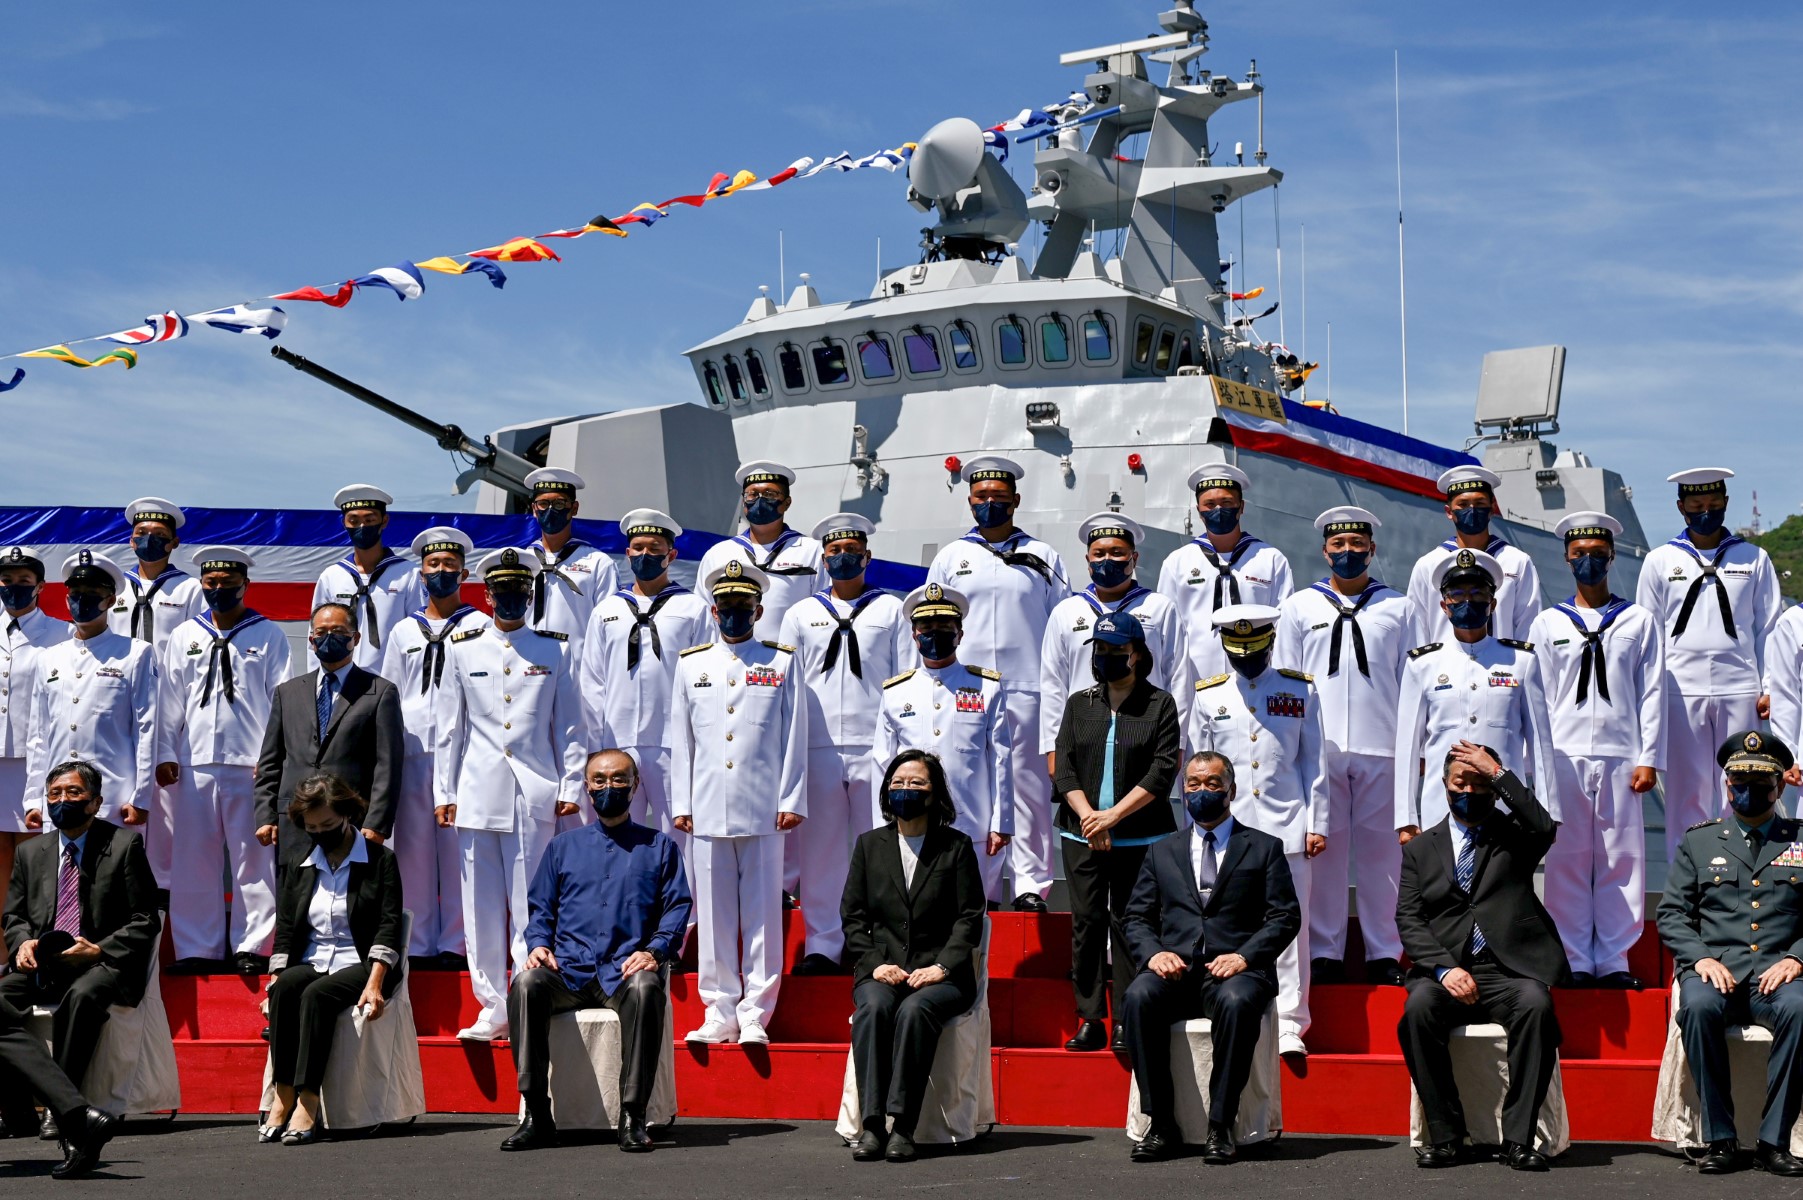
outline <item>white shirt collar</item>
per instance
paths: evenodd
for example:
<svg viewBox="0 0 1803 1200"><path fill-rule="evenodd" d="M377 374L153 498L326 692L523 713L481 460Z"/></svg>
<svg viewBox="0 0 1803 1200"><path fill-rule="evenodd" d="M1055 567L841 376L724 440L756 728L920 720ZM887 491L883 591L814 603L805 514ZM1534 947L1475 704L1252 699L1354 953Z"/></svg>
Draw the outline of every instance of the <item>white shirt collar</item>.
<svg viewBox="0 0 1803 1200"><path fill-rule="evenodd" d="M1205 836L1209 833L1213 833L1215 838L1215 850L1217 854L1222 852L1234 827L1235 821L1230 814L1212 830L1207 830L1192 822L1191 827L1196 845L1206 850Z"/></svg>
<svg viewBox="0 0 1803 1200"><path fill-rule="evenodd" d="M366 840L360 833L355 838L350 850L336 870L346 870L351 863L367 863L369 859ZM316 846L305 861L305 865L313 866L320 871L330 874L334 872L323 848Z"/></svg>
<svg viewBox="0 0 1803 1200"><path fill-rule="evenodd" d="M342 693L349 672L354 665L354 661L347 661L345 665L338 669L329 671L321 665L319 669L320 673L318 688L324 689L326 676L330 676L336 681L338 693Z"/></svg>

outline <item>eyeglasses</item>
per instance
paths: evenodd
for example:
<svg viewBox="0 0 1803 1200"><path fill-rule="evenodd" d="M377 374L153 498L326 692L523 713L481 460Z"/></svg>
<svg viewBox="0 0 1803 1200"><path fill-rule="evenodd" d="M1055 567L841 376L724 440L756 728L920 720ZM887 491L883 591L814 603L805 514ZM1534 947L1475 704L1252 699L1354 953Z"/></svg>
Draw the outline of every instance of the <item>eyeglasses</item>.
<svg viewBox="0 0 1803 1200"><path fill-rule="evenodd" d="M62 786L52 786L46 789L46 797L51 800L84 800L90 797L90 793L85 785L77 784Z"/></svg>

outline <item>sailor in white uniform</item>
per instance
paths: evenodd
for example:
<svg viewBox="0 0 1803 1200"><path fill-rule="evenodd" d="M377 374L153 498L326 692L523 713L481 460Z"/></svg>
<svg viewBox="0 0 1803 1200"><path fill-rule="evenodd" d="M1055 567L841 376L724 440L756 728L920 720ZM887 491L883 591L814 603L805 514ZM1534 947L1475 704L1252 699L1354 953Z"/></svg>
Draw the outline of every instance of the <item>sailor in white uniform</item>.
<svg viewBox="0 0 1803 1200"><path fill-rule="evenodd" d="M495 615L492 625L465 628L452 634L442 684L447 690L434 757L436 795L442 820L453 822L459 834L465 939L472 989L481 1009L475 1021L457 1034L463 1040L491 1041L507 1033L508 952L515 974L526 969L527 888L555 831L557 817L574 812L583 793L583 719L574 663L563 634L536 632L527 626L538 565L532 555L508 548L487 554L478 565Z"/></svg>
<svg viewBox="0 0 1803 1200"><path fill-rule="evenodd" d="M1441 769L1451 748L1464 740L1495 749L1503 765L1527 782L1555 821L1562 819L1543 676L1531 643L1491 636L1488 630L1495 600L1506 573L1486 551L1461 548L1440 560L1431 582L1441 598L1441 611L1455 631L1450 641L1428 643L1411 650L1400 688L1394 755L1396 763L1394 822L1403 843L1441 820L1448 812Z"/></svg>
<svg viewBox="0 0 1803 1200"><path fill-rule="evenodd" d="M967 598L959 653L963 660L996 672L1005 680L1014 810L1010 851L1015 910L1043 912L1055 872L1055 829L1050 777L1039 751L1042 706L1040 693L1042 641L1053 610L1071 593L1066 567L1053 547L1017 529L1013 520L1020 499L1016 484L1025 474L1019 463L998 455L984 454L964 463L961 477L970 486L969 503L976 524L966 535L938 550L926 579Z"/></svg>
<svg viewBox="0 0 1803 1200"><path fill-rule="evenodd" d="M1772 734L1786 745L1803 747L1803 603L1785 608L1767 639L1765 654L1765 688L1769 701L1769 721ZM1785 782L1791 786L1803 786L1803 766L1794 765L1785 775Z"/></svg>
<svg viewBox="0 0 1803 1200"><path fill-rule="evenodd" d="M184 511L161 497L145 497L133 501L125 510L134 565L123 573L125 583L108 617L111 630L151 643L160 661L172 630L203 612L199 580L171 564L171 554L182 543L178 533L187 520Z"/></svg>
<svg viewBox="0 0 1803 1200"><path fill-rule="evenodd" d="M109 630L107 615L125 585L118 565L85 549L68 557L61 566L72 619L72 638L38 651L27 742L25 806L43 819L45 775L52 766L77 758L91 762L103 777L103 792L98 817L134 827L146 825L151 809L158 748L158 672L151 644Z"/></svg>
<svg viewBox="0 0 1803 1200"><path fill-rule="evenodd" d="M254 556L236 547L212 546L192 554L206 610L172 630L161 660L159 710L162 773L177 776L167 790L174 836L169 891L170 936L176 960L233 961L240 974L261 974L272 948L276 911L276 853L255 837L254 775L277 686L290 675L290 647L280 626L244 604ZM229 874L232 886L229 905L222 896L221 879Z"/></svg>
<svg viewBox="0 0 1803 1200"><path fill-rule="evenodd" d="M691 1042L767 1043L783 969L782 877L784 837L806 818L807 709L791 646L755 637L759 603L768 582L761 569L730 557L704 579L721 639L682 650L677 668L670 735L672 750L671 801L677 827L691 836L698 933L698 993L706 1009L703 1024L685 1036Z"/></svg>
<svg viewBox="0 0 1803 1200"><path fill-rule="evenodd" d="M1638 989L1642 984L1628 972L1628 953L1645 931L1645 842L1642 794L1652 790L1665 763L1664 630L1647 610L1610 592L1608 575L1621 522L1601 512L1582 511L1569 514L1557 524L1576 583L1576 594L1539 614L1530 631L1547 689L1562 824L1545 862L1544 901L1560 933L1575 984Z"/></svg>
<svg viewBox="0 0 1803 1200"><path fill-rule="evenodd" d="M0 877L10 879L15 846L39 832L42 816L26 807L26 749L36 674L35 661L41 649L70 639L70 624L44 613L38 605L46 569L36 550L16 545L0 551L0 605L5 608L4 626L0 630Z"/></svg>
<svg viewBox="0 0 1803 1200"><path fill-rule="evenodd" d="M684 531L670 515L657 510L643 508L628 512L618 526L625 540L632 584L597 602L579 652L579 679L586 712L590 747L624 749L637 762L640 790L632 800L632 819L669 835L682 851L686 867L690 859L687 835L675 828L669 793L671 762L669 727L673 704L672 693L680 652L714 638L712 610L707 600L672 580L669 570L677 558L676 541Z"/></svg>
<svg viewBox="0 0 1803 1200"><path fill-rule="evenodd" d="M393 552L384 542L392 496L370 484L353 484L340 489L333 497L353 549L344 558L326 566L315 586L312 607L328 602L342 603L352 611L359 635L353 655L355 665L379 674L390 631L426 601L418 570L409 560Z"/></svg>
<svg viewBox="0 0 1803 1200"><path fill-rule="evenodd" d="M1495 560L1501 572L1501 582L1492 606L1492 634L1499 639L1523 640L1541 608L1540 585L1535 565L1526 553L1488 531L1498 508L1494 489L1502 483L1499 475L1477 465L1454 467L1440 475L1437 485L1446 499L1445 512L1455 529L1454 536L1422 556L1413 567L1407 593L1421 615L1424 640L1450 644L1455 631L1443 614L1434 575L1437 568L1460 548L1480 550ZM1442 761L1443 755L1431 759L1436 765ZM1438 765L1429 774L1438 775Z"/></svg>
<svg viewBox="0 0 1803 1200"><path fill-rule="evenodd" d="M796 974L838 973L845 941L840 908L855 840L879 822L875 790L880 780L870 756L884 682L918 659L899 596L870 585L864 576L872 557L867 543L875 528L866 517L839 512L819 523L811 535L822 544L830 585L789 609L779 641L795 647L795 664L803 682L808 711L807 821L793 835L796 885L806 929L806 947Z"/></svg>
<svg viewBox="0 0 1803 1200"><path fill-rule="evenodd" d="M1233 761L1237 783L1234 819L1281 840L1303 912L1309 911L1311 865L1337 833L1330 814L1324 754L1321 700L1308 673L1271 664L1280 610L1265 604L1224 605L1211 618L1231 670L1196 682L1190 720L1193 750L1221 753ZM1297 937L1279 956L1277 1010L1280 1054L1307 1055L1304 1039L1311 1022L1308 998L1310 979L1309 923L1305 920Z"/></svg>
<svg viewBox="0 0 1803 1200"><path fill-rule="evenodd" d="M1208 463L1192 472L1188 480L1203 527L1201 534L1166 557L1159 574L1157 591L1172 600L1178 608L1190 661L1189 679L1210 678L1230 669L1211 620L1217 609L1230 604L1280 605L1294 590L1291 566L1281 550L1242 530L1240 523L1250 479L1240 468L1224 463Z"/></svg>
<svg viewBox="0 0 1803 1200"><path fill-rule="evenodd" d="M1069 696L1094 685L1092 640L1095 621L1109 612L1129 612L1139 623L1154 664L1148 682L1176 696L1186 697L1192 689L1191 662L1185 647L1180 613L1172 599L1144 587L1138 582L1139 546L1144 540L1144 529L1136 522L1116 512L1100 512L1086 519L1080 527L1091 582L1054 607L1041 643L1039 747L1050 771L1055 771L1055 744Z"/></svg>
<svg viewBox="0 0 1803 1200"><path fill-rule="evenodd" d="M939 758L958 809L953 825L970 837L976 849L986 895L992 904L1003 901L1004 848L1015 834L1017 810L1012 803L1012 739L1023 731L1004 711L1013 698L996 671L960 661L961 639L969 601L957 590L929 582L902 601L922 664L884 682L871 763L879 781L898 752L910 749L929 751Z"/></svg>
<svg viewBox="0 0 1803 1200"><path fill-rule="evenodd" d="M730 559L757 567L768 581L755 631L758 640L779 640L783 621L789 609L830 582L824 570L822 548L817 540L787 526L785 516L792 504L791 489L797 474L786 465L764 459L741 464L734 476L741 490L747 530L712 546L702 557L697 577L708 579Z"/></svg>
<svg viewBox="0 0 1803 1200"><path fill-rule="evenodd" d="M1273 661L1311 675L1321 702L1329 815L1337 834L1311 866L1311 899L1307 915L1314 982L1344 982L1348 934L1349 884L1355 884L1367 982L1402 986L1401 943L1394 923L1402 857L1394 825L1395 729L1399 687L1409 650L1420 643L1419 617L1411 600L1370 575L1380 520L1365 508L1344 506L1327 509L1315 519L1330 573L1281 603Z"/></svg>
<svg viewBox="0 0 1803 1200"><path fill-rule="evenodd" d="M424 529L411 544L418 559L426 602L391 629L383 657L381 674L395 684L400 696L405 751L400 794L389 846L395 853L413 923L408 956L417 959L435 959L434 966L461 969L465 948L459 833L451 821L440 822L435 784L436 762L434 753L450 687L446 677L449 641L456 633L490 625L490 617L462 600L462 586L469 576L466 564L475 550L469 536L450 526Z"/></svg>
<svg viewBox="0 0 1803 1200"><path fill-rule="evenodd" d="M1654 615L1665 634L1666 716L1665 834L1669 862L1685 832L1699 822L1722 816L1727 798L1723 773L1714 765L1716 750L1731 735L1757 729L1769 706L1761 695L1768 639L1783 609L1778 576L1768 553L1725 529L1728 469L1698 468L1673 474L1686 531L1646 555L1640 574L1635 601Z"/></svg>
<svg viewBox="0 0 1803 1200"><path fill-rule="evenodd" d="M573 650L578 651L595 605L618 590L617 572L612 556L573 533L571 522L580 509L577 493L585 487L585 481L574 471L547 467L528 473L525 482L532 495L530 509L540 536L529 548L536 557L540 570L534 578L534 596L530 624L535 630L565 633Z"/></svg>

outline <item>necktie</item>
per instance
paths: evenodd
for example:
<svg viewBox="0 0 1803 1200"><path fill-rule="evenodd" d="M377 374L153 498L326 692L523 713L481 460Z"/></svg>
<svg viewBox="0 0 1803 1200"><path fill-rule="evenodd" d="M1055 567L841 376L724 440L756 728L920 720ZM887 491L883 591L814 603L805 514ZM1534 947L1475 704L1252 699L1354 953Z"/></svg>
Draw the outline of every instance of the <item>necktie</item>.
<svg viewBox="0 0 1803 1200"><path fill-rule="evenodd" d="M1474 877L1477 837L1475 831L1468 831L1457 859L1456 874L1458 885L1465 892L1470 893ZM1472 929L1471 944L1472 955L1480 954L1487 946L1487 941L1480 927L1474 922Z"/></svg>
<svg viewBox="0 0 1803 1200"><path fill-rule="evenodd" d="M17 618L10 618L6 628L6 632L9 636L19 631L19 622Z"/></svg>
<svg viewBox="0 0 1803 1200"><path fill-rule="evenodd" d="M648 631L653 654L660 662L662 657L660 632L654 620L659 611L678 592L666 590L653 599L647 610L639 611L636 598L626 592L636 622L627 637L627 667L629 671L635 669L641 657L641 636Z"/></svg>
<svg viewBox="0 0 1803 1200"><path fill-rule="evenodd" d="M540 561L541 571L534 579L534 607L533 624L535 629L544 619L550 585L548 581L553 578L562 582L572 593L580 594L580 589L574 580L558 569L569 556L584 543L572 539L551 559L547 560L542 544L532 547Z"/></svg>
<svg viewBox="0 0 1803 1200"><path fill-rule="evenodd" d="M1355 660L1359 672L1366 677L1370 676L1366 647L1357 616L1376 594L1376 589L1370 589L1349 608L1342 606L1337 599L1333 601L1337 611L1337 618L1331 635L1328 676L1338 675L1340 669L1343 633L1350 626Z"/></svg>
<svg viewBox="0 0 1803 1200"><path fill-rule="evenodd" d="M199 707L208 707L213 690L216 670L219 674L221 693L228 705L235 705L235 682L229 644L237 631L247 623L242 621L224 634L216 632L212 642Z"/></svg>
<svg viewBox="0 0 1803 1200"><path fill-rule="evenodd" d="M1215 832L1207 831L1204 837L1204 851L1202 859L1200 886L1204 904L1208 903L1215 886L1217 877L1217 868L1215 858Z"/></svg>
<svg viewBox="0 0 1803 1200"><path fill-rule="evenodd" d="M152 606L154 598L163 585L164 578L160 577L141 588L135 588L136 596L130 623L130 638L141 638L148 642L153 641L154 623L154 611Z"/></svg>
<svg viewBox="0 0 1803 1200"><path fill-rule="evenodd" d="M1687 592L1671 635L1674 640L1685 631L1693 609L1706 583L1715 584L1725 633L1731 641L1737 638L1730 597L1717 574L1717 568L1737 539L1729 537L1717 550L1712 560L1706 563L1697 554L1697 561L1701 571Z"/></svg>
<svg viewBox="0 0 1803 1200"><path fill-rule="evenodd" d="M1232 572L1232 565L1237 560L1242 548L1250 544L1250 539L1242 538L1224 561L1205 539L1197 539L1195 544L1200 548L1205 558L1216 572L1214 591L1211 611L1222 607L1224 587L1229 602L1236 605L1242 603L1238 579Z"/></svg>
<svg viewBox="0 0 1803 1200"><path fill-rule="evenodd" d="M370 646L375 649L381 648L379 623L372 595L373 590L388 567L403 560L392 557L381 561L370 574L366 583L361 580L361 574L354 564L354 559L348 560L346 564L356 582L355 593L350 607L355 616L360 604L362 609L361 627L366 633Z"/></svg>
<svg viewBox="0 0 1803 1200"><path fill-rule="evenodd" d="M1053 586L1052 568L1042 557L1025 551L999 550L979 534L965 536L963 540L981 546L1009 566L1023 566L1037 574L1049 587ZM1014 540L1012 535L1005 545L1012 545Z"/></svg>
<svg viewBox="0 0 1803 1200"><path fill-rule="evenodd" d="M331 716L334 699L338 684L336 676L330 673L324 673L317 701L317 712L320 742L323 744Z"/></svg>
<svg viewBox="0 0 1803 1200"><path fill-rule="evenodd" d="M69 845L66 850L59 878L55 921L54 928L75 937L81 937L80 876L74 845Z"/></svg>

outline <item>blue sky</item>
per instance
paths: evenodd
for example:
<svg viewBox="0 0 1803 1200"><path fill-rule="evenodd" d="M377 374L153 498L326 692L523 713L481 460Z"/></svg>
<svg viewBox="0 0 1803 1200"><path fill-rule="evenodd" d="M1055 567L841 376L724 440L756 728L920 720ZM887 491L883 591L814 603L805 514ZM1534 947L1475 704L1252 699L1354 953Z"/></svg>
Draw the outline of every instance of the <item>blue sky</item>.
<svg viewBox="0 0 1803 1200"><path fill-rule="evenodd" d="M567 225L701 187L716 170L772 172L799 156L890 147L955 114L990 124L1081 85L1057 53L1154 31L1158 4L1119 0L1057 6L1006 0L760 0L737 6L514 4L144 6L12 3L0 17L0 328L7 351L120 328L167 308L192 311ZM1798 510L1796 385L1803 334L1803 90L1795 86L1803 18L1773 3L1725 17L1697 5L1278 2L1228 7L1201 2L1215 38L1206 66L1238 76L1255 56L1268 88L1266 144L1281 170L1287 337L1301 348L1301 226L1308 226L1308 352L1321 358L1333 322L1332 398L1346 414L1395 426L1399 419L1391 53L1402 52L1409 255L1411 432L1454 445L1467 434L1483 352L1557 341L1569 346L1562 446L1581 448L1634 484L1649 535L1675 531L1665 474L1695 464L1734 467L1736 521L1757 489L1768 526ZM511 267L507 289L435 275L418 303L366 291L343 312L297 303L283 344L427 413L480 431L536 416L693 398L696 388L679 351L738 321L761 283L776 284L778 230L785 234L790 287L805 269L828 300L867 293L880 237L889 266L912 261L919 224L898 177L872 171L817 179L676 214L642 235L568 243L565 263ZM426 440L269 360L265 342L196 329L184 342L146 349L135 372L30 364L27 384L0 399L12 453L0 503L112 503L150 492L201 505L324 506L339 482L372 479L418 508L449 504L450 463ZM1276 287L1269 194L1247 202L1246 281ZM1221 146L1253 139L1249 104L1215 123Z"/></svg>

